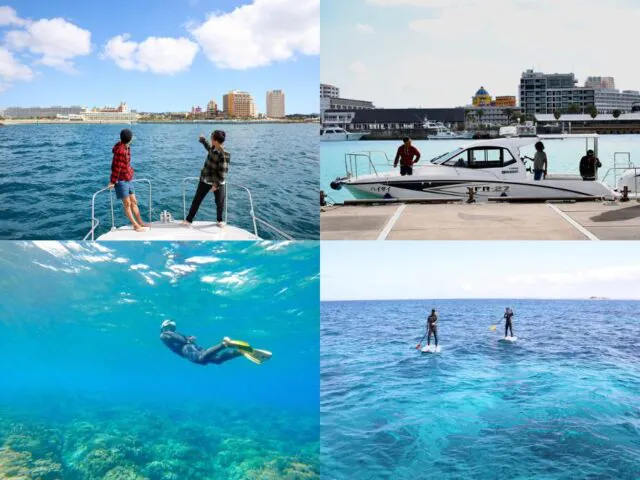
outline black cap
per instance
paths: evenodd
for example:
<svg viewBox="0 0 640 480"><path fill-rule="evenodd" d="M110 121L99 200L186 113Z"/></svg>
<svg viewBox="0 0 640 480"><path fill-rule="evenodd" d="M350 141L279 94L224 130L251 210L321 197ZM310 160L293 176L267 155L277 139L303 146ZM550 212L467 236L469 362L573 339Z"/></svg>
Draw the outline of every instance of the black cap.
<svg viewBox="0 0 640 480"><path fill-rule="evenodd" d="M132 140L133 136L132 131L128 129L124 129L120 132L120 136L121 142L126 144L130 142Z"/></svg>
<svg viewBox="0 0 640 480"><path fill-rule="evenodd" d="M225 139L226 139L226 135L225 131L221 130L215 130L212 134L212 138L220 143L224 143Z"/></svg>

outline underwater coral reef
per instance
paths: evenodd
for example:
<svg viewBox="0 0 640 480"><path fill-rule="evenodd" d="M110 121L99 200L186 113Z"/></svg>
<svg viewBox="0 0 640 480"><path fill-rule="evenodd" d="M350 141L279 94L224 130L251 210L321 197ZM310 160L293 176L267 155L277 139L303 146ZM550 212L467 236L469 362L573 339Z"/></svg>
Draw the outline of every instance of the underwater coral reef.
<svg viewBox="0 0 640 480"><path fill-rule="evenodd" d="M0 478L10 480L186 480L190 479L269 480L275 479L294 480L319 479L319 421L317 413L304 413L272 407L228 407L208 404L171 406L141 402L115 406L105 401L85 399L54 399L48 397L24 402L0 402Z"/></svg>

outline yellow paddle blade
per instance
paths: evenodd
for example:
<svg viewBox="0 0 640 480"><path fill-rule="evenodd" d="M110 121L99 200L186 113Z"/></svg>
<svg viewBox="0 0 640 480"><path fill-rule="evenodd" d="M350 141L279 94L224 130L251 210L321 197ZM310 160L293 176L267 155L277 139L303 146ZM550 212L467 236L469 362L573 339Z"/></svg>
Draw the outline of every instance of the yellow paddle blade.
<svg viewBox="0 0 640 480"><path fill-rule="evenodd" d="M495 331L497 329L497 325L493 325L489 327L490 330Z"/></svg>

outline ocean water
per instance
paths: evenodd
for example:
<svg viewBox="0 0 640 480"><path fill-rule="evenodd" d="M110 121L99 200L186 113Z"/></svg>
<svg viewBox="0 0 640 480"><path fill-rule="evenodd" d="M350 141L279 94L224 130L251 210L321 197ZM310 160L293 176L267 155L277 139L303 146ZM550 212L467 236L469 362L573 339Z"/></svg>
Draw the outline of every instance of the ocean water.
<svg viewBox="0 0 640 480"><path fill-rule="evenodd" d="M321 188L337 203L354 197L344 188L338 191L330 189L330 184L335 178L345 175L345 153L369 151L375 152L372 157L378 171L393 170L386 164L385 153L393 162L400 140L390 141L322 142L320 148L321 168L320 166ZM586 151L586 139L568 139L566 140L544 140L545 150L548 157L548 169L550 173L563 173L578 174L579 161ZM640 135L604 135L598 139L598 155L603 166L599 171L601 178L614 163L614 153L619 152L629 152L632 163L640 166ZM418 165L426 163L432 158L466 145L474 140L416 140L412 142L421 152L421 159ZM533 144L522 148L521 153L532 158L535 152ZM368 169L367 164L360 159L359 168ZM606 179L609 184L614 183L612 174ZM618 157L618 161L627 161L627 155ZM589 148L593 148L593 141L589 139Z"/></svg>
<svg viewBox="0 0 640 480"><path fill-rule="evenodd" d="M113 246L68 242L0 242L0 368L2 375L0 394L0 479L140 480L225 479L319 479L319 250L317 242L249 243L118 244ZM220 365L198 366L172 353L159 339L160 322L168 318L176 320L179 332L196 336L199 345L207 347L228 336L274 352L271 360L259 366L241 357Z"/></svg>
<svg viewBox="0 0 640 480"><path fill-rule="evenodd" d="M519 479L640 479L640 301L436 300L419 301L333 302L321 304L321 468L325 479L426 479L430 478ZM439 309L439 354L423 354L415 348L424 333L425 317L432 307ZM506 306L514 308L514 333L519 339L513 344L499 342L504 324L498 324ZM497 331L489 330L497 323Z"/></svg>
<svg viewBox="0 0 640 480"><path fill-rule="evenodd" d="M216 127L227 131L226 148L232 154L228 181L250 188L257 215L300 241L319 239L318 192L319 159L318 126L309 124L257 124L253 125L177 124L139 124L131 126L135 138L131 148L132 164L138 179L149 179L152 184L153 220L158 220L162 210L169 210L176 219L183 219L182 180L186 177L199 177L206 153L198 141L199 133L209 136ZM113 145L117 142L123 125L11 125L0 129L0 239L25 240L81 240L91 228L91 197L97 191L105 187L109 181ZM249 202L245 191L229 187L228 222L246 229L251 229ZM105 192L96 199L97 218L101 221L98 234L106 232L111 222L108 197ZM148 220L148 186L138 182L136 189L143 217ZM215 208L211 194L203 203L197 219L215 219ZM117 227L128 223L114 194ZM189 182L187 190L187 211L195 190L196 182ZM276 239L270 230L260 229L261 238Z"/></svg>

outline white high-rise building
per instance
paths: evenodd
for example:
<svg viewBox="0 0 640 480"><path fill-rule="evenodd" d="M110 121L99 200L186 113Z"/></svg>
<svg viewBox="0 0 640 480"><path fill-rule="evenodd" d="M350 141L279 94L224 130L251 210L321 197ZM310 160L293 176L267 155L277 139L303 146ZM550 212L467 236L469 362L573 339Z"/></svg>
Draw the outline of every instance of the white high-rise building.
<svg viewBox="0 0 640 480"><path fill-rule="evenodd" d="M339 98L340 94L339 88L335 86L327 84L322 84L321 82L320 87L320 97L323 98Z"/></svg>
<svg viewBox="0 0 640 480"><path fill-rule="evenodd" d="M269 118L285 118L285 95L284 91L280 90L269 90L266 95L266 116Z"/></svg>

